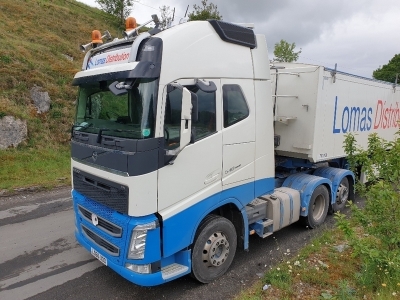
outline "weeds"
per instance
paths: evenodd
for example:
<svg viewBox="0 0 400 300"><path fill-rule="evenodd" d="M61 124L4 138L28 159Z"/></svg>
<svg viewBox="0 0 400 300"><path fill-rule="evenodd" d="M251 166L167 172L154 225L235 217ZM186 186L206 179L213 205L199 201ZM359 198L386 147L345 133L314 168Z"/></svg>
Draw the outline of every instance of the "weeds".
<svg viewBox="0 0 400 300"><path fill-rule="evenodd" d="M337 214L338 227L343 231L354 251L354 256L362 258L362 269L357 277L359 284L375 292L384 289L395 290L400 280L400 189L400 140L397 135L395 142L388 142L380 138L375 134L371 134L368 140L368 149L364 150L357 145L354 135L347 135L345 142L345 148L352 170L357 171L361 165L369 181L369 185L363 185L358 181L356 187L357 191L366 198L366 205L363 210L350 203L353 216L352 220L346 219L344 215Z"/></svg>
<svg viewBox="0 0 400 300"><path fill-rule="evenodd" d="M365 198L365 207L361 208L350 202L351 214L350 218L343 214L336 214L337 228L326 230L321 236L314 239L294 258L276 266L267 273L262 281L257 283L249 290L242 293L237 299L344 299L348 300L357 299L399 299L400 294L400 140L397 134L395 142L386 142L374 134L369 137L369 147L365 150L361 149L356 143L355 135L347 135L345 142L345 148L351 169L358 175L364 171L369 181L367 185L356 182L357 193ZM269 287L263 291L262 286L267 283Z"/></svg>

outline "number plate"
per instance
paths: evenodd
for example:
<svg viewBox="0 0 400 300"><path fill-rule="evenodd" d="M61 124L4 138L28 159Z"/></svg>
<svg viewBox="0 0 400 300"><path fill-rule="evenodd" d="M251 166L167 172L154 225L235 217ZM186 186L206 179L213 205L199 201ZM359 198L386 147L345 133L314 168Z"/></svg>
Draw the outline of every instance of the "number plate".
<svg viewBox="0 0 400 300"><path fill-rule="evenodd" d="M105 265L107 266L107 258L102 255L95 250L96 249L91 248L91 254L95 257L101 262Z"/></svg>

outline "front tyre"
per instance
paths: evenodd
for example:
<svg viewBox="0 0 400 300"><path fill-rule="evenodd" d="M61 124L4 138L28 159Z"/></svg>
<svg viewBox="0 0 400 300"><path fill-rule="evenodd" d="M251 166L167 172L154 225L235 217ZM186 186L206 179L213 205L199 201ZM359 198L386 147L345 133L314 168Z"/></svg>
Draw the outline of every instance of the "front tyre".
<svg viewBox="0 0 400 300"><path fill-rule="evenodd" d="M237 237L235 227L228 219L215 215L208 215L201 223L196 233L195 240L192 252L192 276L199 281L203 283L209 283L221 276L228 270L233 260L236 251L237 243Z"/></svg>
<svg viewBox="0 0 400 300"><path fill-rule="evenodd" d="M305 223L308 227L313 228L320 226L324 222L328 212L329 206L329 194L328 189L323 185L319 185L314 191L312 195L309 203L308 212L308 216L304 218Z"/></svg>

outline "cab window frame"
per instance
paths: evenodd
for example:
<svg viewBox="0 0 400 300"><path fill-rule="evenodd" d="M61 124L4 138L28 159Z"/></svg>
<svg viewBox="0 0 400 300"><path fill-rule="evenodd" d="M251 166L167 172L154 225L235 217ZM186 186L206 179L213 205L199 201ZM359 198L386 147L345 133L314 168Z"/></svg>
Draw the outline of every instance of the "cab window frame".
<svg viewBox="0 0 400 300"><path fill-rule="evenodd" d="M250 111L248 103L246 98L240 85L236 84L224 84L222 87L223 109L223 128L227 128L244 120L249 117ZM241 109L245 108L242 113L241 117L234 119L229 120L229 107L233 104L236 106L242 106ZM230 92L236 92L239 98L235 97L229 97ZM235 103L232 101L241 101Z"/></svg>

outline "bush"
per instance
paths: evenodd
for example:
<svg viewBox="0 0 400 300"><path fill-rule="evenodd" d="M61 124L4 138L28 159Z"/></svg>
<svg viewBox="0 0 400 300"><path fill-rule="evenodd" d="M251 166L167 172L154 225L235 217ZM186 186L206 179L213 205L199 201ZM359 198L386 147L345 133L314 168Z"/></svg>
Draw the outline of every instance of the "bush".
<svg viewBox="0 0 400 300"><path fill-rule="evenodd" d="M347 135L345 141L345 150L348 156L348 160L351 170L356 173L365 172L368 179L368 184L363 186L360 182L356 182L356 190L365 200L365 208L360 208L350 202L352 213L352 220L347 220L343 214L336 214L339 228L344 232L354 250L354 255L359 256L363 264L363 268L357 276L361 284L375 291L383 288L397 290L400 279L400 149L399 132L392 143L379 138L376 133L370 135L368 141L368 149L364 150L357 145L355 136L351 134Z"/></svg>

